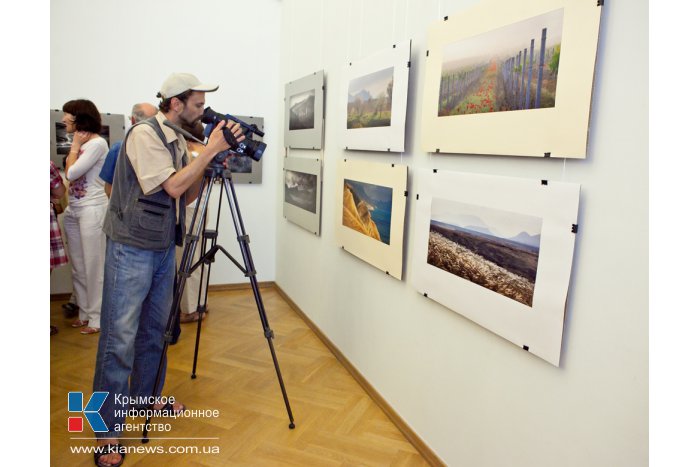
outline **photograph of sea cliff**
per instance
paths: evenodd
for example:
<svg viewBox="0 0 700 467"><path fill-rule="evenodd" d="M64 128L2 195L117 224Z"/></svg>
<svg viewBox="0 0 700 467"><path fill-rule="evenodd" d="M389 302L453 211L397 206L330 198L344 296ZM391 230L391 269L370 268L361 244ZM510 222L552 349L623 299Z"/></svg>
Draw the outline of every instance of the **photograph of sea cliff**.
<svg viewBox="0 0 700 467"><path fill-rule="evenodd" d="M297 130L310 129L314 128L315 89L310 90L294 95L290 97L289 110L289 130Z"/></svg>
<svg viewBox="0 0 700 467"><path fill-rule="evenodd" d="M285 170L285 202L289 203L300 208L315 214L316 210L317 186L317 175L289 170Z"/></svg>
<svg viewBox="0 0 700 467"><path fill-rule="evenodd" d="M389 245L390 241L392 197L392 188L352 180L344 179L343 208L342 224L365 235Z"/></svg>
<svg viewBox="0 0 700 467"><path fill-rule="evenodd" d="M433 198L431 208L431 216L427 262L431 265L526 305L532 308L539 256L542 222L541 218L448 200Z"/></svg>

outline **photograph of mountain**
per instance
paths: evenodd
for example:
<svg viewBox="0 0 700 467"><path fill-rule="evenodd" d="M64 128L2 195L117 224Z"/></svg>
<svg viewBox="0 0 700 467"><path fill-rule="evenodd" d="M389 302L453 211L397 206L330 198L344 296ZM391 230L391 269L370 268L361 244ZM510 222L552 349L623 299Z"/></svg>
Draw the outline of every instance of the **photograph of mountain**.
<svg viewBox="0 0 700 467"><path fill-rule="evenodd" d="M431 265L526 305L532 307L539 255L542 223L541 218L438 198L433 198L431 208L427 262Z"/></svg>
<svg viewBox="0 0 700 467"><path fill-rule="evenodd" d="M387 127L391 125L392 98L394 67L389 67L351 80L348 87L347 129L351 129L375 127Z"/></svg>
<svg viewBox="0 0 700 467"><path fill-rule="evenodd" d="M534 17L444 46L439 99L438 117L446 116L555 107L555 103L560 56L564 10L560 9Z"/></svg>
<svg viewBox="0 0 700 467"><path fill-rule="evenodd" d="M342 224L365 235L389 245L391 233L392 188L352 180L344 179Z"/></svg>
<svg viewBox="0 0 700 467"><path fill-rule="evenodd" d="M295 130L314 129L315 90L315 88L307 91L297 94L291 96L289 106L289 130Z"/></svg>
<svg viewBox="0 0 700 467"><path fill-rule="evenodd" d="M315 214L316 210L317 186L317 176L314 174L299 172L291 170L285 170L285 202L289 203L300 208Z"/></svg>

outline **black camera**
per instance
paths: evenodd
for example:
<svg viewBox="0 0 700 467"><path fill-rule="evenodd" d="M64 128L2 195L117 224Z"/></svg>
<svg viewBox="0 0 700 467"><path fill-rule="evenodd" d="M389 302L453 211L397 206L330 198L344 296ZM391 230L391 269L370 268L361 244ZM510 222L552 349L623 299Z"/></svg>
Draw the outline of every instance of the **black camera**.
<svg viewBox="0 0 700 467"><path fill-rule="evenodd" d="M221 121L231 121L240 124L242 132L246 138L243 141L237 142L229 130L225 129L224 134L226 140L231 146L231 151L240 155L246 156L256 161L261 159L266 148L266 142L252 140L249 136L250 132L263 138L264 134L255 124L250 125L237 118L230 115L225 115L215 112L211 107L207 107L204 112L201 121L209 126L205 133L208 136L212 129Z"/></svg>

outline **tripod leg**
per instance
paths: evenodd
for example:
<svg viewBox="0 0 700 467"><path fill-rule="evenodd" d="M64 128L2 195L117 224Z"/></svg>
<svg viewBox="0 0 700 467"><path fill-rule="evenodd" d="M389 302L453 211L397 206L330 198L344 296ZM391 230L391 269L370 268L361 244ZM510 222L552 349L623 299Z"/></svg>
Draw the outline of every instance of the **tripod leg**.
<svg viewBox="0 0 700 467"><path fill-rule="evenodd" d="M227 194L228 200L244 262L246 273L250 280L264 333L268 343L280 387L290 422L288 427L291 429L295 428L294 419L279 365L272 340L274 337L274 333L270 327L264 307L257 280L255 270L249 245L249 238L246 234L232 182L230 178L224 178L223 183Z"/></svg>
<svg viewBox="0 0 700 467"><path fill-rule="evenodd" d="M172 334L176 319L176 313L179 314L179 309L186 281L189 276L192 262L197 242L202 232L212 186L213 184L210 176L206 174L200 185L198 201L195 207L194 217L190 225L185 241L183 255L178 272L176 292L171 305L170 312L167 322L163 345L161 352L160 359L152 392L152 400L156 399L159 382L165 366L165 360L169 344L172 342ZM149 409L143 432L142 443L148 443L148 426L150 425L152 414ZM206 184L206 193L204 197L204 201L202 204L202 195L204 190ZM196 234L193 234L196 228Z"/></svg>
<svg viewBox="0 0 700 467"><path fill-rule="evenodd" d="M193 360L193 365L191 379L196 379L196 370L198 358L198 352L200 341L201 330L202 312L207 309L208 292L212 259L202 263L202 273L200 277L200 284L198 300L198 308L197 310L199 314L194 353ZM216 225L214 230L204 230L200 261L208 250L216 245L220 220L222 200L223 183L219 192L219 200L216 219ZM200 310L202 290L204 275L204 266L206 266L206 286L204 289L204 303ZM211 244L207 248L207 240L211 240Z"/></svg>
<svg viewBox="0 0 700 467"><path fill-rule="evenodd" d="M206 260L201 264L202 272L200 278L200 285L197 312L199 313L196 336L191 379L196 379L196 370L198 358L198 352L200 341L202 317L203 312L206 310L208 294L208 290L211 266L211 261ZM205 252L215 244L216 240L216 232L208 230L204 232L200 261L204 256ZM204 303L202 306L201 303L202 289L205 282L204 281L205 265L206 267L206 285L204 288ZM211 245L207 246L210 239L212 241Z"/></svg>

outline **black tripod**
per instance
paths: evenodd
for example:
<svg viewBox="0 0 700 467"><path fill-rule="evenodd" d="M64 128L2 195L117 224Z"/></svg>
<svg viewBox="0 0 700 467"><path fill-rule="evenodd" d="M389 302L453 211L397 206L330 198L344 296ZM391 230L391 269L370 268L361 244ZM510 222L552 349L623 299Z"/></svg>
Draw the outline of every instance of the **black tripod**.
<svg viewBox="0 0 700 467"><path fill-rule="evenodd" d="M187 279L193 271L205 264L209 266L217 252L221 251L249 278L253 291L265 337L268 343L288 415L290 429L295 428L294 420L273 344L274 334L269 324L260 293L249 245L249 238L245 231L232 180L232 173L224 167L223 162L218 156L209 164L199 188L199 193L193 216L185 240L183 255L179 268L176 289L168 320L158 370L152 394L155 401L160 376L163 370L168 347L173 339L173 330ZM221 181L221 192L225 188L232 217L244 263L243 266L221 246L216 244L221 210L222 192L220 197L215 231L205 231L204 240L212 239L212 247L205 252L203 243L200 259L192 266L192 263L197 243L203 231L211 192L215 181ZM196 378L196 366L201 327L201 311L206 307L198 306L199 315L192 378ZM149 411L144 429L142 442L148 442L148 429L151 419L151 411ZM202 283L200 279L200 302L201 300ZM209 271L207 271L207 287L209 280ZM207 295L205 289L205 304Z"/></svg>

